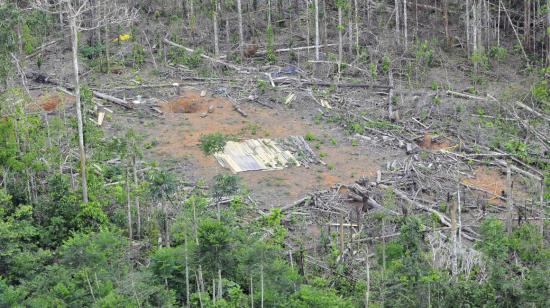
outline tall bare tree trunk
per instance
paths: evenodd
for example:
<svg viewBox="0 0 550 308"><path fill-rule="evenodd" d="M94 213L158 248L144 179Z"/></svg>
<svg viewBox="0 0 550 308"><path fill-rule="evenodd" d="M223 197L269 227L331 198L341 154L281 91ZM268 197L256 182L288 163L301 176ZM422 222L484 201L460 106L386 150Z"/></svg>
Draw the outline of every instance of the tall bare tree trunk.
<svg viewBox="0 0 550 308"><path fill-rule="evenodd" d="M82 192L82 197L84 203L88 202L87 180L86 171L86 156L84 143L82 110L80 92L79 68L78 65L78 36L76 16L69 16L71 35L72 51L74 75L75 84L74 85L74 89L76 105L78 138L80 159L80 168Z"/></svg>
<svg viewBox="0 0 550 308"><path fill-rule="evenodd" d="M319 0L314 0L315 10L315 57L316 61L319 61L320 59L319 47L320 43L319 22Z"/></svg>
<svg viewBox="0 0 550 308"><path fill-rule="evenodd" d="M137 166L136 157L137 156L133 155L133 175L135 191L135 202L137 218L136 217L137 228L136 233L137 231L137 238L140 239L141 237L141 213L139 195L137 189L138 185L139 187L139 182L137 174Z"/></svg>
<svg viewBox="0 0 550 308"><path fill-rule="evenodd" d="M260 274L261 286L260 284L261 290L261 308L264 308L264 275L263 264L260 267ZM263 262L263 260L261 261Z"/></svg>
<svg viewBox="0 0 550 308"><path fill-rule="evenodd" d="M343 57L343 18L342 14L343 14L341 5L338 5L338 34L339 38L338 53L338 72L340 73L341 66Z"/></svg>
<svg viewBox="0 0 550 308"><path fill-rule="evenodd" d="M366 267L367 283L365 293L365 308L367 308L369 307L370 287L370 273L369 256L369 252L368 245L365 245L366 249Z"/></svg>
<svg viewBox="0 0 550 308"><path fill-rule="evenodd" d="M523 1L524 5L524 29L523 29L525 49L528 51L530 50L530 0L525 0Z"/></svg>
<svg viewBox="0 0 550 308"><path fill-rule="evenodd" d="M195 20L194 1L196 0L188 0L189 4L189 6L188 25L191 37L194 37L194 31L196 19Z"/></svg>
<svg viewBox="0 0 550 308"><path fill-rule="evenodd" d="M327 21L327 15L326 4L326 0L323 0L323 25L324 27L323 32L324 38L323 43L326 47L328 44L328 34L327 28L328 30Z"/></svg>
<svg viewBox="0 0 550 308"><path fill-rule="evenodd" d="M546 35L547 37L547 58L546 62L548 66L550 63L550 33L548 30ZM550 28L550 0L548 0L546 1L547 13L547 28Z"/></svg>
<svg viewBox="0 0 550 308"><path fill-rule="evenodd" d="M244 59L244 40L243 25L242 8L241 4L241 0L237 0L238 23L239 27L239 48L241 59L245 60Z"/></svg>
<svg viewBox="0 0 550 308"><path fill-rule="evenodd" d="M223 297L223 291L222 278L221 271L222 273L221 266L222 265L219 265L218 272L218 290L217 294L220 299Z"/></svg>
<svg viewBox="0 0 550 308"><path fill-rule="evenodd" d="M471 28L470 19L470 4L469 0L466 0L466 40L467 54L470 55L470 47L471 43L470 38L470 26Z"/></svg>
<svg viewBox="0 0 550 308"><path fill-rule="evenodd" d="M215 0L214 3L215 6L213 14L213 18L214 36L214 51L215 57L219 57L219 35L218 30L219 32L218 20L219 8L219 4L218 0Z"/></svg>
<svg viewBox="0 0 550 308"><path fill-rule="evenodd" d="M311 30L310 14L309 7L309 1L307 1L306 4L306 45L309 46L310 46ZM308 54L308 57L310 52L308 48L307 52L307 56Z"/></svg>
<svg viewBox="0 0 550 308"><path fill-rule="evenodd" d="M395 24L396 22L395 28L396 40L399 45L400 41L400 2L399 0L395 0Z"/></svg>
<svg viewBox="0 0 550 308"><path fill-rule="evenodd" d="M272 17L271 4L271 0L268 0L267 2L268 8L267 12L268 16L267 14L268 24L270 26L272 26Z"/></svg>
<svg viewBox="0 0 550 308"><path fill-rule="evenodd" d="M348 44L349 48L348 53L350 56L353 55L353 46L354 42L353 33L353 15L352 7L353 9L352 0L348 3L348 12L347 16L348 22Z"/></svg>
<svg viewBox="0 0 550 308"><path fill-rule="evenodd" d="M189 275L189 269L188 250L188 245L187 234L185 233L184 241L185 249L185 270L186 290L186 307L190 308L190 294Z"/></svg>
<svg viewBox="0 0 550 308"><path fill-rule="evenodd" d="M498 3L498 7L497 24L497 28L496 26L497 34L497 46L500 47L500 33L501 15L501 6L502 8L501 0L499 0ZM550 0L548 0L549 1L550 3Z"/></svg>
<svg viewBox="0 0 550 308"><path fill-rule="evenodd" d="M443 11L445 34L446 42L446 46L449 47L450 47L449 27L448 6L448 0L443 0Z"/></svg>
<svg viewBox="0 0 550 308"><path fill-rule="evenodd" d="M403 14L404 40L405 49L409 48L408 47L408 25L407 4L407 0L403 0Z"/></svg>
<svg viewBox="0 0 550 308"><path fill-rule="evenodd" d="M254 308L254 293L253 282L252 275L250 275L250 292L251 304L251 308Z"/></svg>
<svg viewBox="0 0 550 308"><path fill-rule="evenodd" d="M448 201L451 201L450 215L451 221L451 232L450 237L452 245L451 256L451 268L452 276L454 279L457 275L458 270L457 255L457 203L450 200Z"/></svg>
<svg viewBox="0 0 550 308"><path fill-rule="evenodd" d="M508 212L507 215L507 221L506 225L508 234L512 234L513 224L513 214L514 210L513 199L512 191L513 187L512 186L511 169L509 161L507 164L506 173L506 186L507 208Z"/></svg>
<svg viewBox="0 0 550 308"><path fill-rule="evenodd" d="M355 16L354 14L355 22L355 43L356 53L358 57L360 54L359 38L360 34L359 27L359 8L358 0L354 0Z"/></svg>
<svg viewBox="0 0 550 308"><path fill-rule="evenodd" d="M133 239L132 224L131 207L132 201L131 203L130 183L129 166L126 166L126 185L125 185L127 197L127 211L128 231L128 235L130 240Z"/></svg>

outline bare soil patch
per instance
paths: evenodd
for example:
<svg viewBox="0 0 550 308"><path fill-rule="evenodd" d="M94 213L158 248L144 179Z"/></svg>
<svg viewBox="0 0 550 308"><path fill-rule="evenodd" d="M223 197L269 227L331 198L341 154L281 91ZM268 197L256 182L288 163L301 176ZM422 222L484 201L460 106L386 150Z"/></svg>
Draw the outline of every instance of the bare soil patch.
<svg viewBox="0 0 550 308"><path fill-rule="evenodd" d="M431 134L427 133L424 134L424 135L418 144L418 145L424 149L436 151L444 149L449 149L456 145L451 140L447 138L433 138Z"/></svg>
<svg viewBox="0 0 550 308"><path fill-rule="evenodd" d="M216 98L204 96L204 97L200 95L200 92L190 90L185 92L182 96L172 99L166 103L165 103L160 106L162 111L165 113L196 113L207 112L210 107L215 108L215 105L219 104L221 100Z"/></svg>
<svg viewBox="0 0 550 308"><path fill-rule="evenodd" d="M41 109L47 112L50 112L58 109L59 107L69 103L74 103L75 99L74 96L65 95L55 92L50 93L45 93L39 96L36 100L30 107L32 110Z"/></svg>
<svg viewBox="0 0 550 308"><path fill-rule="evenodd" d="M506 188L506 182L504 176L497 170L484 167L477 167L474 172L474 178L465 178L462 182L467 185L481 189L486 191L491 194L488 201L494 204L500 204L503 202L496 197L502 195Z"/></svg>
<svg viewBox="0 0 550 308"><path fill-rule="evenodd" d="M186 90L182 96L172 99L160 106L165 113L165 120L155 120L147 125L140 124L137 129L148 136L147 142L157 144L146 153L147 158L167 164L176 165L185 170L183 176L193 179L203 179L208 181L218 173L230 171L222 168L212 156L205 156L198 146L201 135L219 132L242 139L269 138L281 138L293 135L312 135L316 138L307 142L325 164L306 167L293 167L276 171L255 171L239 173L245 184L265 207L284 205L297 199L312 191L327 188L340 183L349 183L362 176L375 176L380 164L388 158L388 153L381 153L364 144L352 144L350 136L346 135L340 128L326 124L314 124L311 119L314 114L307 114L305 110L288 109L282 106L271 109L252 103L239 106L249 115L244 117L234 110L232 102L222 97L200 96L200 91Z"/></svg>

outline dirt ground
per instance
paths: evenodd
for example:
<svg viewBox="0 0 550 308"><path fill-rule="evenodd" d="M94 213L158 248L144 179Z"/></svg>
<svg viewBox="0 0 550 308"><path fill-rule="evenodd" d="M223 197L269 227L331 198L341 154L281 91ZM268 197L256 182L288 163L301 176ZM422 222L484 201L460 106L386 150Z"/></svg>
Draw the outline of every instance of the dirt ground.
<svg viewBox="0 0 550 308"><path fill-rule="evenodd" d="M249 116L244 117L233 109L233 104L225 98L215 97L208 93L202 98L199 91L187 89L180 97L171 98L159 105L165 116L161 119L127 119L129 124L146 136L146 144L151 144L151 149L145 151L146 158L157 161L164 165L177 167L176 170L183 172L183 176L195 181L201 179L208 183L213 177L221 172L230 172L221 167L213 156L205 156L198 147L200 135L218 132L235 136L240 139L261 138L278 138L293 135L310 136L309 144L325 164L303 167L293 167L276 171L255 171L239 173L245 186L251 190L254 197L265 208L284 205L303 197L309 192L339 184L350 183L363 176L373 177L384 161L405 154L397 151L355 141L340 128L326 123L315 124L313 120L316 108L311 110L304 106L293 108L278 105L272 109L253 103L242 103L241 107Z"/></svg>

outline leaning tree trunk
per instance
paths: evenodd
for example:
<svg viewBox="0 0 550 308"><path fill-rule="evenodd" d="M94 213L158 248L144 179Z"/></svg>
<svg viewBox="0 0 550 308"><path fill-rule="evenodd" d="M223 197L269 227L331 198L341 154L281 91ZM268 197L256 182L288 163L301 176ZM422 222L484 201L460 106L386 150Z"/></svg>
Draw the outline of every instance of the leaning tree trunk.
<svg viewBox="0 0 550 308"><path fill-rule="evenodd" d="M76 16L70 16L69 20L70 20L71 37L72 49L73 64L75 85L74 86L76 106L78 138L80 159L81 187L82 185L82 196L83 202L88 202L87 180L86 171L86 156L84 144L82 110L80 92L79 67L78 66L78 36L76 20Z"/></svg>

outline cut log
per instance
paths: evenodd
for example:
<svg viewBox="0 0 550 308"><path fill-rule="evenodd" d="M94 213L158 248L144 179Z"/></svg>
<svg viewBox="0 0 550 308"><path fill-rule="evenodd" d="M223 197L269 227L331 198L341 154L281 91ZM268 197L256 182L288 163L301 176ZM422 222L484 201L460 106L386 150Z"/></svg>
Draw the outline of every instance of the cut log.
<svg viewBox="0 0 550 308"><path fill-rule="evenodd" d="M275 84L279 84L302 85L306 85L322 87L328 87L333 86L337 87L358 88L364 88L379 89L388 90L393 88L390 86L379 85L364 83L341 83L321 82L317 82L306 80L300 80L293 78L281 78L277 79L274 79Z"/></svg>
<svg viewBox="0 0 550 308"><path fill-rule="evenodd" d="M459 98L468 99L478 100L483 101L487 100L487 98L473 95L464 93L457 92L449 90L446 91L447 95L454 96Z"/></svg>
<svg viewBox="0 0 550 308"><path fill-rule="evenodd" d="M99 98L110 102L128 109L133 109L133 106L129 103L126 101L107 94L96 91L92 91L93 95L97 98Z"/></svg>
<svg viewBox="0 0 550 308"><path fill-rule="evenodd" d="M290 48L286 48L276 49L272 51L275 53L292 52L297 51L314 49L316 46L312 45L314 46L305 46ZM267 50L259 50L254 54L257 55L265 55L267 52ZM328 44L324 45L320 45L319 47L323 48L326 47L330 47L337 46L337 44Z"/></svg>
<svg viewBox="0 0 550 308"><path fill-rule="evenodd" d="M56 80L56 79L41 73L37 72L27 72L26 74L27 78L31 79L38 83L49 84L64 88L68 91L73 91L75 86ZM122 99L117 98L113 96L100 92L93 90L92 93L96 98L102 99L123 107L127 109L133 109L133 105Z"/></svg>
<svg viewBox="0 0 550 308"><path fill-rule="evenodd" d="M246 68L227 62L211 57L203 53L200 56L203 58L215 63L217 63L227 67L235 70L238 72L243 73L247 73L251 71L252 71L256 70L251 68ZM166 38L164 38L164 42L174 47L183 49L187 51L188 52L193 53L195 50L176 43L171 41Z"/></svg>
<svg viewBox="0 0 550 308"><path fill-rule="evenodd" d="M517 101L516 100L515 104L520 107L543 119L550 122L550 117L544 115L530 107L521 102Z"/></svg>

